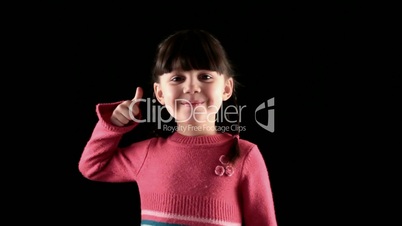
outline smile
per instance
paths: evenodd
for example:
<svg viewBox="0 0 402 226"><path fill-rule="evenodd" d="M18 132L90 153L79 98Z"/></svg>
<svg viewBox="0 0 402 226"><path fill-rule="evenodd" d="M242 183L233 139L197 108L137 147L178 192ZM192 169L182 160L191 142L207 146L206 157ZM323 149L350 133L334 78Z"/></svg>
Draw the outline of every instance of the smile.
<svg viewBox="0 0 402 226"><path fill-rule="evenodd" d="M184 106L190 106L195 107L203 104L205 102L201 101L183 101L179 103Z"/></svg>

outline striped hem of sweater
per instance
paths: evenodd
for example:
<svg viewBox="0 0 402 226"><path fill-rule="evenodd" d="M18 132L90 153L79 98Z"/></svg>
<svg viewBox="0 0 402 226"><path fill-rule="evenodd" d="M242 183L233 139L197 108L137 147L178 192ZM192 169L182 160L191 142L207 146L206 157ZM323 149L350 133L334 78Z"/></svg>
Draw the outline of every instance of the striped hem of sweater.
<svg viewBox="0 0 402 226"><path fill-rule="evenodd" d="M204 218L191 216L181 215L171 213L163 212L148 210L142 210L142 217L141 226L176 226L193 225L216 226L241 226L241 223L231 222L216 219Z"/></svg>

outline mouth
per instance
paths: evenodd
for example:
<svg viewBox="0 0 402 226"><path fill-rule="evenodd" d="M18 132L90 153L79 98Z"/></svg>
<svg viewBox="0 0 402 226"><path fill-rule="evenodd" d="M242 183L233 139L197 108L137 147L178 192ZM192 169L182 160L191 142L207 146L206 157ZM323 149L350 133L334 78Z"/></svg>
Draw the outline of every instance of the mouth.
<svg viewBox="0 0 402 226"><path fill-rule="evenodd" d="M194 107L202 105L204 102L205 101L183 101L179 103L184 106L190 106Z"/></svg>

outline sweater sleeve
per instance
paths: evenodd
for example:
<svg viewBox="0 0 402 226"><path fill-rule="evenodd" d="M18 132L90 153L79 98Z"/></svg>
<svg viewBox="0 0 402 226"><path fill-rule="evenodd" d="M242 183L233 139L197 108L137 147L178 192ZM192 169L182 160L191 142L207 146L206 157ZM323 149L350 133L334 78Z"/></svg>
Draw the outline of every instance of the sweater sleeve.
<svg viewBox="0 0 402 226"><path fill-rule="evenodd" d="M84 149L79 160L78 169L85 178L96 181L107 182L131 182L136 180L136 177L146 157L150 140L146 140L134 143L127 147L123 148L118 146L123 135L135 128L139 124L135 122L127 126L123 127L114 126L110 121L110 117L114 109L120 103L116 102L117 103L99 104L96 106L96 110L98 118L98 122L96 124L91 136Z"/></svg>
<svg viewBox="0 0 402 226"><path fill-rule="evenodd" d="M262 155L257 146L255 145L247 155L244 161L241 183L241 190L243 205L243 214L244 218L243 220L246 226L254 225L277 226L277 222L275 212L270 182L267 168Z"/></svg>

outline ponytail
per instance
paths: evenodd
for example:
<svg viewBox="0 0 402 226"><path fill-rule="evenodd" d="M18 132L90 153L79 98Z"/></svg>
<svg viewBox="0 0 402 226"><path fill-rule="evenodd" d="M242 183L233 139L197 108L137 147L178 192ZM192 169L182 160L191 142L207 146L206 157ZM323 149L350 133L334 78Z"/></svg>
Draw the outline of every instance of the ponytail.
<svg viewBox="0 0 402 226"><path fill-rule="evenodd" d="M229 152L228 154L228 158L231 163L234 163L236 160L240 155L239 137L240 131L240 114L237 114L236 123L236 132L235 130L232 134L233 138L233 142ZM237 109L238 106L237 101L237 97L235 93L233 95L233 102Z"/></svg>

